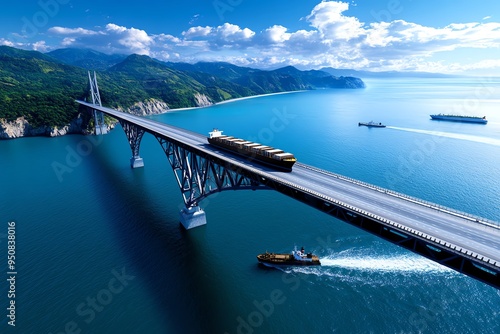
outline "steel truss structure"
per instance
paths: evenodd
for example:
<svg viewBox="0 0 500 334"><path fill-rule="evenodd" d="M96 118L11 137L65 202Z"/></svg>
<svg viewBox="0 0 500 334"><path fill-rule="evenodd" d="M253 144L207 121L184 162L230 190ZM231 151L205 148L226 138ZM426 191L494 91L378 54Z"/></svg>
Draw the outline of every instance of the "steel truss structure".
<svg viewBox="0 0 500 334"><path fill-rule="evenodd" d="M162 147L172 168L182 195L186 208L198 206L199 202L211 194L225 190L245 190L270 189L258 181L258 177L252 174L246 173L242 170L232 165L214 158L200 151L196 151L183 144L172 141L160 136L155 136Z"/></svg>
<svg viewBox="0 0 500 334"><path fill-rule="evenodd" d="M500 273L497 266L488 259L475 256L472 252L464 250L458 247L442 241L437 238L415 231L400 224L381 219L367 212L360 211L354 207L350 207L332 199L324 198L312 192L308 192L271 179L261 178L261 182L270 188L332 216L368 232L438 263L490 285L500 290Z"/></svg>
<svg viewBox="0 0 500 334"><path fill-rule="evenodd" d="M135 168L133 162L141 159L139 155L141 141L144 134L145 130L131 123L127 122L123 120L119 120L119 124L120 123L127 137L132 153L131 163L133 168Z"/></svg>
<svg viewBox="0 0 500 334"><path fill-rule="evenodd" d="M211 156L181 143L174 142L168 138L159 136L153 133L163 149L172 168L187 210L198 206L199 202L211 194L225 190L270 189L258 181L256 177L222 160L218 160ZM132 152L131 163L132 168L144 167L144 163L139 154L142 137L146 131L143 128L119 118L119 121L127 137ZM93 77L88 73L93 104L102 106L95 72ZM103 113L93 110L96 124L104 124ZM99 131L96 125L96 134L104 134L105 132Z"/></svg>
<svg viewBox="0 0 500 334"><path fill-rule="evenodd" d="M500 290L500 272L496 263L469 251L407 227L402 224L393 222L321 194L311 189L307 189L285 181L278 176L264 175L254 168L243 168L217 155L209 154L201 148L194 147L154 131L147 130L133 123L120 119L121 124L128 139L132 151L131 166L135 168L144 166L139 154L140 145L144 132L150 132L157 140L161 146L170 164L181 192L186 209L185 217L195 216L200 212L199 203L209 195L226 190L245 190L272 189L321 211L331 216L355 226L395 244L490 285ZM89 72L93 102L100 106L100 101L95 74L92 82ZM322 173L331 173L326 171L316 170ZM181 211L181 222L183 216Z"/></svg>

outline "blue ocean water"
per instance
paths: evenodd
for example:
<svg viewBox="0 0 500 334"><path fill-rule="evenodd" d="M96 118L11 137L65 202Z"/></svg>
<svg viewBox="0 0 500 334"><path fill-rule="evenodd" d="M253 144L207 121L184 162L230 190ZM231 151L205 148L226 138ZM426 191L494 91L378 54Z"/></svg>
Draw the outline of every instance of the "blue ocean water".
<svg viewBox="0 0 500 334"><path fill-rule="evenodd" d="M134 170L129 168L130 149L120 126L104 137L67 136L58 138L25 138L0 142L0 244L3 276L7 276L7 222L16 222L16 328L8 326L7 310L0 325L3 332L30 333L412 333L498 333L500 329L500 295L497 290L434 263L273 191L231 191L213 195L201 203L207 214L208 225L185 232L178 222L182 199L166 157L155 139L146 133L140 149L146 167ZM500 222L500 78L455 78L449 79L369 79L365 90L320 90L259 97L204 108L170 112L150 118L201 133L217 127L234 136L248 138L293 152L299 161ZM263 269L257 266L255 255L264 251L288 252L294 245L303 246L319 255L323 265L317 268ZM487 115L488 125L432 121L428 116L433 113ZM9 306L8 286L3 278L0 287L0 304L3 311ZM384 129L358 128L358 122L374 120L389 125Z"/></svg>

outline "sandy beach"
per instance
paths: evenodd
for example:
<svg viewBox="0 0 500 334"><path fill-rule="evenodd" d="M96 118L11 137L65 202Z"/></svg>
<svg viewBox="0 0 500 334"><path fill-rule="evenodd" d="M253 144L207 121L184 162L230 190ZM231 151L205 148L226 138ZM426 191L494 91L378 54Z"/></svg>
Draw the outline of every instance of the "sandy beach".
<svg viewBox="0 0 500 334"><path fill-rule="evenodd" d="M307 90L299 90L295 91L289 91L272 93L255 95L250 96L231 99L215 103L211 105L202 107L189 107L181 108L169 109L159 114L164 114L164 113L180 111L190 110L209 107L216 105L225 104L243 100L256 98L275 95L287 94L294 93L304 92Z"/></svg>

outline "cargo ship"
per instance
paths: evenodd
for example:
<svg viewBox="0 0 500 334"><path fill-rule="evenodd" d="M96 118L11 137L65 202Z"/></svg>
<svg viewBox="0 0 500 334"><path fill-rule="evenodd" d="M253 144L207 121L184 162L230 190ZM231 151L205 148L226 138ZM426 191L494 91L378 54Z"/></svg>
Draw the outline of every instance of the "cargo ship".
<svg viewBox="0 0 500 334"><path fill-rule="evenodd" d="M321 265L319 258L311 253L305 253L303 246L300 251L295 248L291 253L280 254L272 253L267 252L262 254L257 255L258 262L264 265L296 266L300 266Z"/></svg>
<svg viewBox="0 0 500 334"><path fill-rule="evenodd" d="M361 126L374 127L383 128L387 126L383 124L379 122L380 123L378 123L371 121L369 122L360 122L359 121L358 126Z"/></svg>
<svg viewBox="0 0 500 334"><path fill-rule="evenodd" d="M436 120L443 120L448 121L463 122L476 123L485 124L489 121L486 120L486 116L481 117L477 116L467 116L443 114L439 114L435 115L430 115L431 119Z"/></svg>
<svg viewBox="0 0 500 334"><path fill-rule="evenodd" d="M293 154L284 152L283 150L241 139L230 136L222 135L222 130L215 129L209 133L209 137L207 139L209 143L229 151L234 152L249 158L251 160L255 160L285 171L291 171L293 164L297 161Z"/></svg>

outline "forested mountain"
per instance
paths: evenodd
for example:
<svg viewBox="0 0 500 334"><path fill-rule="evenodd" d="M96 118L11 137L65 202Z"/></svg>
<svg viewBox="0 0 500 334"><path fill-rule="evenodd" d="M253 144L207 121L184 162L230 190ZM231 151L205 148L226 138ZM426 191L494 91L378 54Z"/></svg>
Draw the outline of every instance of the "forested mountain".
<svg viewBox="0 0 500 334"><path fill-rule="evenodd" d="M86 94L88 83L87 74L84 69L60 63L55 59L38 52L19 50L5 46L0 46L0 117L10 121L22 116L26 117L32 126L51 125L62 125L66 124L77 115L78 109L73 100L77 98L83 98Z"/></svg>
<svg viewBox="0 0 500 334"><path fill-rule="evenodd" d="M226 63L198 63L193 65L184 63L165 63L146 56L132 55L127 57L106 55L87 49L64 49L45 54L33 51L26 51L0 45L0 118L10 122L24 115L31 126L62 126L68 123L78 115L78 107L74 100L88 98L88 69L100 69L97 73L100 91L103 105L126 110L138 102L157 100L166 103L169 108L192 107L239 97L267 93L324 87L349 88L365 87L361 79L342 77L338 78L321 71L300 71L292 67L269 71L240 67Z"/></svg>
<svg viewBox="0 0 500 334"><path fill-rule="evenodd" d="M128 56L119 54L109 55L90 49L64 48L66 49L59 49L46 53L50 56L59 60L64 63L97 71L102 71L124 60Z"/></svg>
<svg viewBox="0 0 500 334"><path fill-rule="evenodd" d="M268 71L261 70L245 67L240 67L229 63L221 62L199 62L195 64L179 63L168 62L167 65L172 68L193 72L201 72L209 74L216 75L221 78L244 86L260 94L271 92L321 88L364 88L364 83L359 78L351 77L335 77L325 71L312 70L308 71L302 71L292 66L288 66L274 70Z"/></svg>

